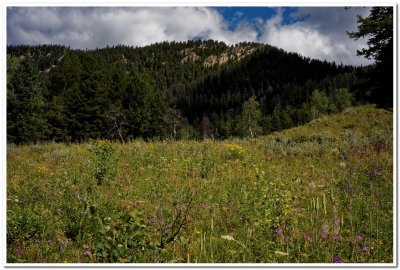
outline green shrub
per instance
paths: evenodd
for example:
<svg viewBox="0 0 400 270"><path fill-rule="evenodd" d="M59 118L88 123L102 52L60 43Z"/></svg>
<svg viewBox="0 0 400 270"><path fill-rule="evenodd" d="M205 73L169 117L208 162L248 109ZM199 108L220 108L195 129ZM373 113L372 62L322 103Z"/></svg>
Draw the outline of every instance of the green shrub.
<svg viewBox="0 0 400 270"><path fill-rule="evenodd" d="M96 230L93 236L94 252L86 252L85 254L91 259L93 259L98 262L105 262L110 263L114 262L127 263L131 263L137 261L142 254L153 249L153 247L149 239L146 226L140 212L130 212L129 214L123 213L117 213L103 218L97 217Z"/></svg>

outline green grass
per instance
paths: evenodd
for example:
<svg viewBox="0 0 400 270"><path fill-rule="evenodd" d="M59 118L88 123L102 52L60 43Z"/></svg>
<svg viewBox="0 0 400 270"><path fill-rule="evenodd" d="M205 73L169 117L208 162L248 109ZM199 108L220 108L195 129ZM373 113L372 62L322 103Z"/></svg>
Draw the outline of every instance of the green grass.
<svg viewBox="0 0 400 270"><path fill-rule="evenodd" d="M101 142L84 144L58 144L52 143L28 146L7 146L7 261L11 263L60 262L76 263L85 262L242 263L332 263L337 255L346 263L391 263L393 259L393 191L392 112L369 106L349 108L341 114L323 117L303 126L251 140L232 139L227 141L180 141L146 142L138 140L125 144ZM158 248L162 234L164 240L173 233L172 223L182 221L187 208L186 223L176 237L162 248ZM112 146L100 154L103 145ZM102 185L96 184L100 176Z"/></svg>

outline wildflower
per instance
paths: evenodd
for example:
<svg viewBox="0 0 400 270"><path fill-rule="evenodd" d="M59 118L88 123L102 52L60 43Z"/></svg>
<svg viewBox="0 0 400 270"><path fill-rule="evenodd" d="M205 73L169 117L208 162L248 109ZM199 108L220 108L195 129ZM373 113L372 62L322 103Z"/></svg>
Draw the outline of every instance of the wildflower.
<svg viewBox="0 0 400 270"><path fill-rule="evenodd" d="M344 263L343 259L339 256L335 256L334 260L333 258L333 263Z"/></svg>
<svg viewBox="0 0 400 270"><path fill-rule="evenodd" d="M369 247L368 246L364 246L363 248L363 252L369 253Z"/></svg>
<svg viewBox="0 0 400 270"><path fill-rule="evenodd" d="M360 233L359 234L358 232L357 237L360 241L364 239L364 234Z"/></svg>
<svg viewBox="0 0 400 270"><path fill-rule="evenodd" d="M336 233L333 237L334 242L335 241L338 241L339 239L339 235L337 234Z"/></svg>
<svg viewBox="0 0 400 270"><path fill-rule="evenodd" d="M206 208L206 204L204 202L201 204L201 208L205 209Z"/></svg>
<svg viewBox="0 0 400 270"><path fill-rule="evenodd" d="M151 221L152 224L156 224L157 220L156 217L153 217Z"/></svg>
<svg viewBox="0 0 400 270"><path fill-rule="evenodd" d="M50 244L52 243L52 240L48 240L47 243Z"/></svg>
<svg viewBox="0 0 400 270"><path fill-rule="evenodd" d="M38 172L43 173L47 171L47 169L45 165L43 164L37 166L37 170Z"/></svg>
<svg viewBox="0 0 400 270"><path fill-rule="evenodd" d="M244 148L236 144L225 144L225 147L231 151L236 151L240 153L242 153L246 150Z"/></svg>
<svg viewBox="0 0 400 270"><path fill-rule="evenodd" d="M45 212L49 212L49 209L47 208L46 207Z"/></svg>
<svg viewBox="0 0 400 270"><path fill-rule="evenodd" d="M304 233L304 238L307 242L312 243L314 242L314 238L307 233Z"/></svg>
<svg viewBox="0 0 400 270"><path fill-rule="evenodd" d="M324 231L322 231L321 234L321 238L325 239L327 237L327 233Z"/></svg>
<svg viewBox="0 0 400 270"><path fill-rule="evenodd" d="M282 234L282 229L280 227L276 227L278 228L275 228L275 233L278 235L282 235L283 233Z"/></svg>
<svg viewBox="0 0 400 270"><path fill-rule="evenodd" d="M79 201L82 200L82 196L78 193L76 193L76 197Z"/></svg>
<svg viewBox="0 0 400 270"><path fill-rule="evenodd" d="M17 256L20 256L24 254L25 252L24 248L21 246L17 246L15 249L15 254L16 252Z"/></svg>
<svg viewBox="0 0 400 270"><path fill-rule="evenodd" d="M92 254L93 253L89 250L86 250L84 253L84 255L91 256Z"/></svg>

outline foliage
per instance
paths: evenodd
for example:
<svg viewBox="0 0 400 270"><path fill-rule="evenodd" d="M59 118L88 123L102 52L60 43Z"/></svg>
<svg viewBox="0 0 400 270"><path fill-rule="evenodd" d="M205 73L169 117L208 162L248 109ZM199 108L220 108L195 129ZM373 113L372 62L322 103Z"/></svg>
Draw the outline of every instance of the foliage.
<svg viewBox="0 0 400 270"><path fill-rule="evenodd" d="M245 151L245 149L239 145L235 144L226 144L224 145L228 151L228 157L232 159L236 159L242 157Z"/></svg>
<svg viewBox="0 0 400 270"><path fill-rule="evenodd" d="M256 98L257 97L253 96L243 104L241 119L241 123L240 124L242 127L244 135L249 133L251 138L253 138L259 134L261 130L261 126L260 128L259 123L261 116L261 112L259 107L259 103L256 100Z"/></svg>
<svg viewBox="0 0 400 270"><path fill-rule="evenodd" d="M9 59L7 68L10 72L8 76L7 89L7 138L10 143L18 143L37 142L45 138L47 125L44 116L43 118L44 108L44 102L42 90L39 81L38 72L32 62L28 60L22 61L19 63L11 57Z"/></svg>
<svg viewBox="0 0 400 270"><path fill-rule="evenodd" d="M334 103L336 109L337 107L338 112L340 112L347 108L351 106L353 102L352 103L353 98L352 94L345 88L342 88L338 89L336 94L334 98Z"/></svg>
<svg viewBox="0 0 400 270"><path fill-rule="evenodd" d="M374 59L378 62L392 62L393 38L393 7L373 7L369 16L365 18L361 16L357 16L358 28L358 32L347 32L350 38L352 38L356 40L362 37L369 36L368 45L368 49L363 48L363 49L358 51L358 54L364 56L369 59Z"/></svg>
<svg viewBox="0 0 400 270"><path fill-rule="evenodd" d="M92 147L92 151L94 152L95 156L95 168L94 177L96 181L97 185L102 185L106 180L113 179L116 173L115 170L115 164L116 162L114 152L116 151L110 142L100 140L95 142Z"/></svg>
<svg viewBox="0 0 400 270"><path fill-rule="evenodd" d="M358 16L358 31L354 32L347 32L350 38L357 40L360 38L368 37L369 38L367 43L368 47L357 51L357 55L361 55L369 59L374 59L376 63L375 67L364 75L366 79L369 83L372 94L369 99L385 107L393 107L393 97L393 7L372 7L369 16L365 18Z"/></svg>
<svg viewBox="0 0 400 270"><path fill-rule="evenodd" d="M181 115L180 111L175 108L169 108L166 113L164 119L167 124L168 125L171 139L176 139L177 137L177 135L182 125L183 120Z"/></svg>
<svg viewBox="0 0 400 270"><path fill-rule="evenodd" d="M33 142L40 140L50 140L68 142L86 142L91 139L110 139L125 142L137 138L152 139L181 138L195 139L204 138L224 139L237 136L252 136L249 127L241 117L245 103L254 96L261 113L260 119L269 119L271 123L264 121L263 132L276 131L302 124L310 120L303 108L310 100L313 89L320 89L332 98L337 89L346 88L351 92L364 93L369 84L362 84L355 74L362 69L309 59L293 53L288 53L271 46L254 43L242 43L229 46L221 42L200 40L184 42L164 42L138 48L119 46L84 51L50 45L28 46L7 46L8 86L8 141L16 143ZM243 58L229 61L223 64L207 67L203 64L210 55L221 57L226 54L234 56L238 51L247 51L251 52ZM30 62L31 80L22 81L18 79L22 73L21 64ZM23 117L20 112L19 103L31 103L32 112ZM17 93L32 88L36 91L29 92L35 96L28 100ZM182 61L188 52L198 55L195 61ZM261 129L254 131L251 124L252 132L261 135Z"/></svg>
<svg viewBox="0 0 400 270"><path fill-rule="evenodd" d="M85 262L188 263L332 263L342 261L346 263L393 263L393 257L393 151L393 112L368 105L347 108L341 113L324 116L304 125L252 139L233 138L223 141L152 141L134 140L126 143L106 142L113 150L112 158L119 162L109 161L115 174L111 181L104 180L101 186L93 184L96 165L95 143L85 144L44 143L33 145L7 145L7 261L18 263L80 263Z"/></svg>
<svg viewBox="0 0 400 270"><path fill-rule="evenodd" d="M292 227L296 223L295 219L294 210L291 204L292 198L290 191L284 189L285 184L282 180L272 181L266 178L266 173L255 166L255 168L257 179L255 182L243 191L244 199L247 202L242 209L243 213L249 216L256 229L271 235L275 228L283 228L286 230Z"/></svg>
<svg viewBox="0 0 400 270"><path fill-rule="evenodd" d="M140 212L132 212L128 213L118 213L114 215L105 217L102 219L98 217L97 226L93 240L94 250L86 252L86 255L90 261L111 263L115 262L122 263L130 263L138 261L138 260L142 254L149 251L153 248L148 238L147 229Z"/></svg>
<svg viewBox="0 0 400 270"><path fill-rule="evenodd" d="M317 89L313 91L310 101L311 117L313 120L327 113L329 104L329 100L326 94Z"/></svg>

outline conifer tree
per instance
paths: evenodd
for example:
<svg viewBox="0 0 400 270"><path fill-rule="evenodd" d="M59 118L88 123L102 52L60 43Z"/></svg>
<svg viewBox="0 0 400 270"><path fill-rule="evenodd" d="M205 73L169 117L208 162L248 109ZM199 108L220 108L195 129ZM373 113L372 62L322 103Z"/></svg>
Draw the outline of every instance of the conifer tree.
<svg viewBox="0 0 400 270"><path fill-rule="evenodd" d="M372 88L372 100L383 106L393 106L393 7L373 7L370 12L369 16L365 18L361 16L357 16L358 26L358 31L352 32L347 32L350 38L357 40L360 38L368 37L368 47L357 51L357 54L365 57L368 59L374 59L376 63L376 68L373 72L368 74L370 85Z"/></svg>
<svg viewBox="0 0 400 270"><path fill-rule="evenodd" d="M37 142L45 138L47 129L46 121L44 117L44 102L38 76L38 71L29 59L21 62L12 74L13 65L14 61L9 61L8 69L11 71L7 85L7 141L10 143L18 143Z"/></svg>

